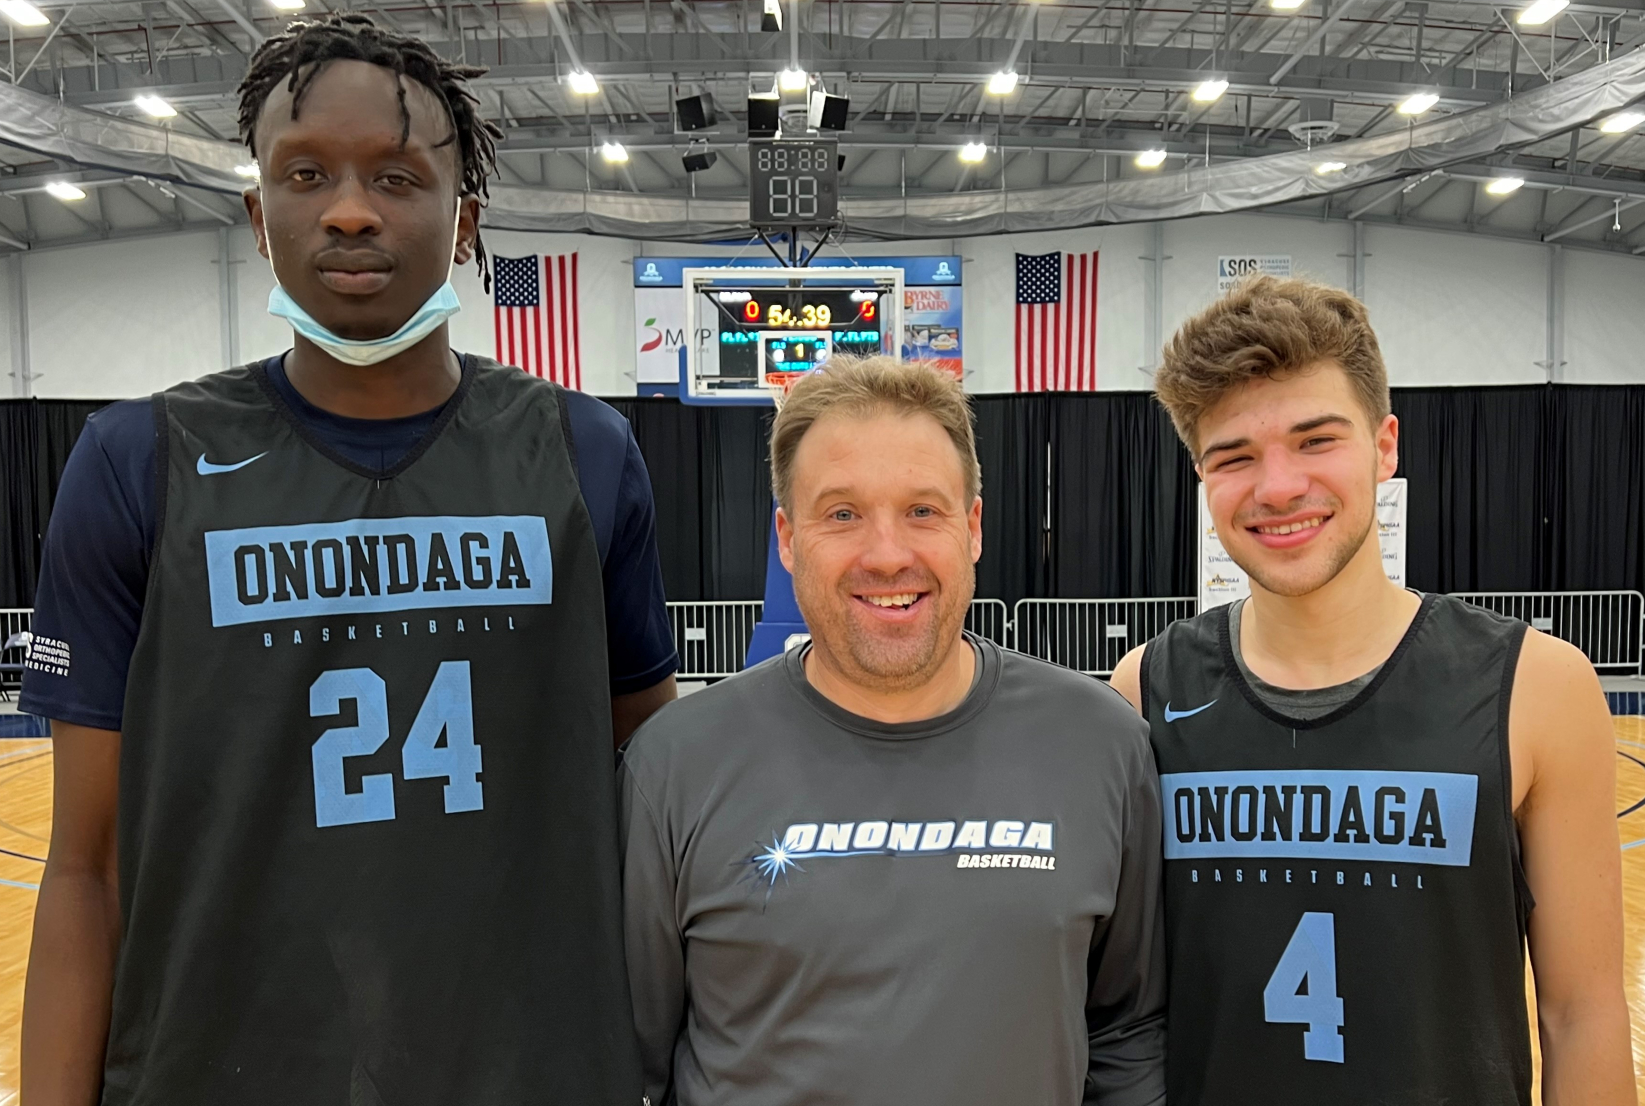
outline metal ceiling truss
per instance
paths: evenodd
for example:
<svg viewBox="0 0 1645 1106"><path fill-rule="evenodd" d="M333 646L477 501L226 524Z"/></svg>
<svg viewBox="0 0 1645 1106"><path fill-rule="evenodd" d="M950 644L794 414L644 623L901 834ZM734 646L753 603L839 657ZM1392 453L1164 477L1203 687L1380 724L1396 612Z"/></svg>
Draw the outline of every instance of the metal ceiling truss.
<svg viewBox="0 0 1645 1106"><path fill-rule="evenodd" d="M1102 187L1139 176L1131 157L1144 147L1167 151L1167 168L1211 167L1305 150L1307 141L1398 135L1412 124L1392 108L1412 91L1429 90L1441 98L1426 120L1489 108L1637 49L1645 40L1645 0L1575 3L1546 27L1517 26L1518 0L1310 0L1297 12L1277 12L1264 0L997 0L807 0L800 9L800 60L831 92L852 98L849 127L840 137L847 202ZM744 97L789 63L789 34L760 33L758 0L401 0L395 5L309 0L308 15L352 6L429 41L444 55L492 67L477 83L483 107L503 128L500 189L518 193L582 191L705 203L737 199L746 186ZM130 101L139 90L163 97L181 112L167 124L175 146L207 142L218 150L212 172L155 174L174 192L171 225L185 229L244 216L218 195L235 125L235 90L250 53L288 18L261 0L36 0L52 22L39 30L12 29L0 46L6 80L65 104L139 121ZM1580 118L1558 134L1495 151L1480 171L1527 177L1518 199L1478 201L1478 185L1453 167L1406 193L1407 177L1390 183L1410 205L1391 215L1394 199L1372 203L1390 184L1344 184L1324 199L1283 201L1320 207L1328 218L1403 219L1411 225L1454 212L1458 228L1632 251L1631 190L1645 182L1645 145L1636 134L1605 135ZM150 230L123 224L126 207L165 220L163 209L126 202L96 219L31 219L18 209L38 176L71 177L151 198L158 195L131 175L81 136L71 150L43 142L0 151L1 248ZM713 94L721 121L709 133L689 136L674 132L672 99L700 90ZM1625 196L1619 241L1597 195L1580 214L1561 207L1589 186ZM687 175L678 158L694 136L721 155L712 170ZM1562 178L1555 225L1543 226L1537 196L1550 172ZM601 84L596 97L575 96L564 82L573 67L586 68ZM987 76L1010 66L1021 79L1007 98L984 94ZM605 141L623 142L636 156L621 166L606 166L596 154ZM1229 85L1214 104L1195 103L1190 91L1213 75ZM954 154L975 139L991 148L984 164L961 167Z"/></svg>

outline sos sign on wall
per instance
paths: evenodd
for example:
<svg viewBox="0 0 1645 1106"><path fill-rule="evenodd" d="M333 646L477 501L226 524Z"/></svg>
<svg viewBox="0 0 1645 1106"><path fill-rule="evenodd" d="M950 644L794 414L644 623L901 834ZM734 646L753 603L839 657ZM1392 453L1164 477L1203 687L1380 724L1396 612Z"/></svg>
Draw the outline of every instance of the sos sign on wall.
<svg viewBox="0 0 1645 1106"><path fill-rule="evenodd" d="M1217 281L1218 294L1225 293L1246 277L1258 274L1263 274L1289 278L1292 274L1292 259L1290 255L1242 255L1238 256L1222 256L1218 258Z"/></svg>

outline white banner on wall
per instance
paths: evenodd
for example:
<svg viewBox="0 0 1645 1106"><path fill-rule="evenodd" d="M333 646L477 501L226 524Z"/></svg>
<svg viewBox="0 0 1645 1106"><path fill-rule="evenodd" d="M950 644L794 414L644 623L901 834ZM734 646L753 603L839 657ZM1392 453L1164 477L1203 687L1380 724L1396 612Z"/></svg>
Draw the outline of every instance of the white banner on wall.
<svg viewBox="0 0 1645 1106"><path fill-rule="evenodd" d="M1288 255L1241 255L1237 256L1222 256L1218 257L1217 286L1219 294L1228 292L1241 280L1254 274L1262 274L1288 278L1292 275L1292 257Z"/></svg>
<svg viewBox="0 0 1645 1106"><path fill-rule="evenodd" d="M1249 578L1224 549L1210 517L1204 485L1198 485L1199 580L1198 598L1200 612L1250 595ZM1377 504L1377 530L1384 569L1391 581L1403 588L1406 584L1406 527L1407 511L1406 478L1395 478L1379 484Z"/></svg>
<svg viewBox="0 0 1645 1106"><path fill-rule="evenodd" d="M636 378L638 383L677 383L679 378L679 352L685 341L686 312L682 289L675 287L636 287L634 291L636 335Z"/></svg>

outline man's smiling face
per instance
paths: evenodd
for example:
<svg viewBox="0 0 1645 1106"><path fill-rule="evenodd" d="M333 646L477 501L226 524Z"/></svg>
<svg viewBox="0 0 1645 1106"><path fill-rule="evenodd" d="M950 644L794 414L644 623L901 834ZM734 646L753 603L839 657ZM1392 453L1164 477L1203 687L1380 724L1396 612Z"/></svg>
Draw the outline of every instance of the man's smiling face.
<svg viewBox="0 0 1645 1106"><path fill-rule="evenodd" d="M453 263L465 263L473 254L478 214L477 200L459 197L461 174L452 121L433 91L380 65L356 60L326 61L303 94L295 120L287 81L278 82L263 106L254 137L262 180L246 199L260 253L270 259L280 285L320 324L345 339L375 339L395 332L446 281ZM410 126L402 143L401 87Z"/></svg>
<svg viewBox="0 0 1645 1106"><path fill-rule="evenodd" d="M1198 470L1205 484L1209 508L1219 536L1230 557L1264 589L1285 596L1307 595L1333 580L1365 545L1374 527L1378 483L1392 476L1397 467L1398 421L1390 414L1374 426L1342 368L1331 361L1276 378L1258 378L1225 395L1197 424Z"/></svg>
<svg viewBox="0 0 1645 1106"><path fill-rule="evenodd" d="M831 666L855 684L880 691L908 690L928 682L958 642L975 585L974 565L981 552L981 499L966 496L964 468L957 448L936 419L924 413L902 414L886 410L865 415L825 414L807 430L794 455L789 503L778 518L781 559L793 572L796 599L818 650L826 650Z"/></svg>

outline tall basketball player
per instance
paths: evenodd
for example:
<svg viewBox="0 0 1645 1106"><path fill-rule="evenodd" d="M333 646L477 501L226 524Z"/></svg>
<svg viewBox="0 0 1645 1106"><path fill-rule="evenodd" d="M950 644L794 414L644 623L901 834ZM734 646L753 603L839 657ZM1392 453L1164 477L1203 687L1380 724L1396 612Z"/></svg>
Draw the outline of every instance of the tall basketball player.
<svg viewBox="0 0 1645 1106"><path fill-rule="evenodd" d="M347 14L297 26L261 46L242 85L241 128L261 167L261 187L246 198L255 235L280 284L270 304L296 331L290 352L100 413L70 460L48 541L38 627L62 643L57 671L30 673L24 706L54 719L57 825L39 902L26 1005L22 1094L35 1106L639 1104L641 1089L622 951L612 742L672 695L673 650L663 609L645 471L616 412L529 375L448 348L449 270L479 253L477 224L494 138L464 82L479 71L443 62L423 43Z"/></svg>
<svg viewBox="0 0 1645 1106"><path fill-rule="evenodd" d="M1149 720L1164 801L1170 1000L1169 1099L1175 1103L1285 1106L1530 1103L1531 1071L1523 963L1528 937L1543 1056L1543 1101L1551 1106L1635 1103L1628 1019L1621 983L1621 917L1611 724L1594 672L1579 652L1559 640L1453 599L1404 591L1386 579L1376 538L1376 486L1396 471L1398 436L1381 355L1363 305L1342 291L1298 281L1257 278L1188 321L1167 346L1155 386L1200 472L1219 537L1251 581L1251 598L1175 625L1124 659L1113 682Z"/></svg>

